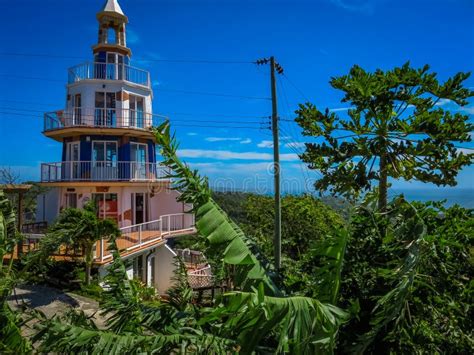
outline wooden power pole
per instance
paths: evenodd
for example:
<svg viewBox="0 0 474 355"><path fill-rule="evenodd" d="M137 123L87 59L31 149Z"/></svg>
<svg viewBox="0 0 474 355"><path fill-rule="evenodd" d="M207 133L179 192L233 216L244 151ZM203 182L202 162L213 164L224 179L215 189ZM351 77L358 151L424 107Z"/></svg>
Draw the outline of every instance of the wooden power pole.
<svg viewBox="0 0 474 355"><path fill-rule="evenodd" d="M260 65L270 63L271 88L272 110L272 126L271 124L273 139L274 164L273 168L274 182L274 194L275 204L274 208L275 212L274 225L274 252L275 266L278 271L281 267L281 201L280 180L281 166L280 168L279 145L279 136L277 103L276 80L276 74L283 74L283 68L276 62L273 56L268 59L261 59L256 61L256 65Z"/></svg>
<svg viewBox="0 0 474 355"><path fill-rule="evenodd" d="M270 59L271 83L272 113L272 128L273 142L274 164L273 170L274 178L275 219L274 222L274 250L275 266L278 271L281 267L281 202L280 179L280 168L279 145L279 136L278 119L277 104L276 81L276 64L273 55Z"/></svg>

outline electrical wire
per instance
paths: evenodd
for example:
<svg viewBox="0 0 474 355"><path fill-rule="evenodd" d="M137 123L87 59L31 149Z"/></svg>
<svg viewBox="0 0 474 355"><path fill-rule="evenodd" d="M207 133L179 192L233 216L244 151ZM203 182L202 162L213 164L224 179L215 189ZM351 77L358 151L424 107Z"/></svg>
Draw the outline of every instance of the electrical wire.
<svg viewBox="0 0 474 355"><path fill-rule="evenodd" d="M265 123L261 121L249 121L239 120L235 121L221 120L222 121L214 120L200 120L194 119L195 122L200 123L205 123L228 124L241 124L248 125L246 124L254 125L256 124L261 125ZM20 108L4 107L0 107L0 110L16 111L23 112L27 112L44 113L44 111L40 110L26 109ZM169 118L171 123L172 122L176 122L193 123L188 120L181 119ZM167 116L165 115L165 117L169 117Z"/></svg>
<svg viewBox="0 0 474 355"><path fill-rule="evenodd" d="M150 62L176 63L199 64L254 64L254 61L230 60L216 60L194 59L164 59L142 58L134 58L135 61ZM2 52L1 52L0 51L0 56L7 56L30 57L39 57L61 59L71 59L86 60L89 58L83 57L73 56L55 55L51 54L29 53Z"/></svg>
<svg viewBox="0 0 474 355"><path fill-rule="evenodd" d="M213 96L222 97L236 98L252 100L271 100L270 98L266 97L239 95L219 93L204 92L198 91L179 90L175 89L168 89L158 88L154 90L165 92L170 92L197 95ZM30 80L36 80L54 82L59 82L63 83L64 80L36 77L31 77L14 75L6 74L0 74L0 77L15 79Z"/></svg>
<svg viewBox="0 0 474 355"><path fill-rule="evenodd" d="M193 113L187 112L170 112L163 113L163 115L168 117L173 116L181 116L200 117L204 116L215 117L227 117L237 119L239 119L239 122L245 122L241 120L245 118L252 119L262 119L270 117L259 114L240 114L218 113L209 113L197 112ZM57 107L57 104L33 102L16 100L8 100L0 98L0 102L12 103L16 103L29 105L42 106ZM26 110L21 108L6 107L2 109ZM43 111L37 111L40 112L45 112Z"/></svg>
<svg viewBox="0 0 474 355"><path fill-rule="evenodd" d="M171 122L172 126L183 127L191 127L212 128L218 128L223 129L221 128L240 129L250 129L259 130L262 128L261 127L239 126L234 126L224 125L220 126L212 125L202 125L188 124L180 122L176 123L175 125L171 119L170 124ZM0 111L0 114L9 115L28 117L38 119L42 119L42 117L37 116L30 114L15 112L10 112Z"/></svg>

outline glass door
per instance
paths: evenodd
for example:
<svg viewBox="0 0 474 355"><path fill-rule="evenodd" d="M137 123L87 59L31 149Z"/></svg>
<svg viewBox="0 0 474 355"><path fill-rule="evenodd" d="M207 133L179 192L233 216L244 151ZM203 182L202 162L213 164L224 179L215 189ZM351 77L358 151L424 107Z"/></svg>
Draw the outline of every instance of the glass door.
<svg viewBox="0 0 474 355"><path fill-rule="evenodd" d="M66 180L75 180L80 179L80 158L79 154L80 150L80 146L79 142L69 142L66 146L66 159L63 168Z"/></svg>
<svg viewBox="0 0 474 355"><path fill-rule="evenodd" d="M108 53L107 56L107 79L112 80L116 80L116 71L117 73L116 66L116 57L115 53Z"/></svg>
<svg viewBox="0 0 474 355"><path fill-rule="evenodd" d="M143 97L132 95L131 94L129 99L130 111L129 109L130 113L129 112L130 120L130 125L131 127L140 128L144 128L144 101Z"/></svg>
<svg viewBox="0 0 474 355"><path fill-rule="evenodd" d="M131 143L131 178L135 180L142 180L146 179L147 175L147 145L140 143Z"/></svg>
<svg viewBox="0 0 474 355"><path fill-rule="evenodd" d="M95 202L97 210L97 214L99 218L106 219L110 219L118 221L118 197L116 193L93 193L92 196Z"/></svg>
<svg viewBox="0 0 474 355"><path fill-rule="evenodd" d="M115 93L103 92L95 92L95 126L108 127L116 127L116 97Z"/></svg>
<svg viewBox="0 0 474 355"><path fill-rule="evenodd" d="M81 94L76 94L74 97L73 104L74 108L73 113L73 125L81 125L82 123L82 116L81 105L82 107L81 100Z"/></svg>
<svg viewBox="0 0 474 355"><path fill-rule="evenodd" d="M100 181L114 181L118 179L117 145L117 142L113 142L93 141L92 160L92 176L93 180Z"/></svg>
<svg viewBox="0 0 474 355"><path fill-rule="evenodd" d="M131 199L132 213L132 224L141 224L149 221L149 207L148 209L149 202L149 198L147 193L132 193L131 195L132 201Z"/></svg>

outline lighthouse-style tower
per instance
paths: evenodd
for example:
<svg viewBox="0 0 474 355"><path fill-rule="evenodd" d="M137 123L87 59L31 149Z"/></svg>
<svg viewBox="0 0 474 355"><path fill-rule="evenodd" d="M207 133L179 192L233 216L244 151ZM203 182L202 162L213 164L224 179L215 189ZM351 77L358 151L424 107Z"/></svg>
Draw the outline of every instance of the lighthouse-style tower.
<svg viewBox="0 0 474 355"><path fill-rule="evenodd" d="M129 272L162 290L167 279L166 265L157 264L169 258L170 249L165 246L166 238L193 231L193 216L187 213L188 208L176 200L177 192L170 190L170 182L164 167L160 166L155 147L155 138L149 128L162 122L164 117L152 114L152 101L153 95L149 73L131 65L132 51L127 47L126 38L127 17L116 0L108 0L97 16L99 27L97 44L92 47L93 60L73 67L69 69L65 109L44 114L44 135L63 144L61 162L43 163L41 167L41 183L51 189L38 199L38 220L51 224L63 208L80 208L88 201L93 200L97 203L99 217L114 219L122 230L122 237L118 241L123 257L134 258L134 268ZM104 240L97 244L95 262L100 267L106 266L112 259ZM155 265L163 271L153 272Z"/></svg>

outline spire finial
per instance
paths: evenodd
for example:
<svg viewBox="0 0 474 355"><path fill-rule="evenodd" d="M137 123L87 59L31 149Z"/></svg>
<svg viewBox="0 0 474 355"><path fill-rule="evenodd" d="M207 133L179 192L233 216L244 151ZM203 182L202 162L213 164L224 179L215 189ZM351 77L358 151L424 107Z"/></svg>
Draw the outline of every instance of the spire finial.
<svg viewBox="0 0 474 355"><path fill-rule="evenodd" d="M106 1L101 12L110 12L117 13L121 15L125 16L117 0L106 0Z"/></svg>

